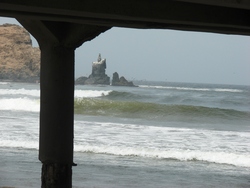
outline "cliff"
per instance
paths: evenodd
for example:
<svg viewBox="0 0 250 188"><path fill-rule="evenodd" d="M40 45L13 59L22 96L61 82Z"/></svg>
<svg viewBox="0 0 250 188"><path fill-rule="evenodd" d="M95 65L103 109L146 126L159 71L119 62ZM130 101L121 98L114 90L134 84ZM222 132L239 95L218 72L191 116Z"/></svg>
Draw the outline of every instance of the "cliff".
<svg viewBox="0 0 250 188"><path fill-rule="evenodd" d="M29 33L25 29L20 26L12 24L5 24L0 26L0 42L1 40L0 47L0 80L20 81L27 82L35 82L39 81L40 73L40 51L38 47L32 47L32 42Z"/></svg>

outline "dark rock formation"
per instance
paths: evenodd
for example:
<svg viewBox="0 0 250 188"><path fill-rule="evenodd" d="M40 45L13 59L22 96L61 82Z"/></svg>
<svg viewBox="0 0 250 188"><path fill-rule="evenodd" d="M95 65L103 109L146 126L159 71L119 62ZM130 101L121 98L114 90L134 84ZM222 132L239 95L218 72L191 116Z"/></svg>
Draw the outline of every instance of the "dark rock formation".
<svg viewBox="0 0 250 188"><path fill-rule="evenodd" d="M76 78L75 84L80 85L84 85L86 80L89 78L83 76L81 78L80 76L77 80Z"/></svg>
<svg viewBox="0 0 250 188"><path fill-rule="evenodd" d="M1 40L0 47L0 80L18 81L25 82L38 82L40 79L40 51L38 47L32 47L32 42L29 33L25 29L20 26L13 24L5 24L0 26L0 42Z"/></svg>
<svg viewBox="0 0 250 188"><path fill-rule="evenodd" d="M110 77L105 74L106 64L106 59L102 59L100 53L97 60L97 62L92 62L92 73L86 80L85 78L87 77L81 77L76 80L76 84L97 85L95 84L106 85L110 85Z"/></svg>
<svg viewBox="0 0 250 188"><path fill-rule="evenodd" d="M122 76L119 78L119 75L116 71L115 73L113 73L112 85L115 86L130 86L135 87L135 86L131 80L130 82L128 81Z"/></svg>
<svg viewBox="0 0 250 188"><path fill-rule="evenodd" d="M106 64L106 59L102 59L100 53L97 60L97 62L92 62L92 73L88 78L86 77L79 77L75 82L75 84L84 85L93 85L97 84L104 85L110 85L110 77L109 77L105 74ZM115 86L128 86L137 87L131 81L127 81L123 76L119 78L119 76L117 72L113 73L112 85Z"/></svg>

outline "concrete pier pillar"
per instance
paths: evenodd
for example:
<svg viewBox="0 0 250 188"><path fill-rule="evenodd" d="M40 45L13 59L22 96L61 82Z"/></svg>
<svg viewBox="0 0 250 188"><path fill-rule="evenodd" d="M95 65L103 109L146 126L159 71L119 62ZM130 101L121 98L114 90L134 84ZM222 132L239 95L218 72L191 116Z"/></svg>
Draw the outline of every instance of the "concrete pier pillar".
<svg viewBox="0 0 250 188"><path fill-rule="evenodd" d="M52 164L43 163L42 170L42 177L41 175L42 188L59 188L59 187L63 188L67 188L72 187L72 169L71 165L66 164L50 163Z"/></svg>
<svg viewBox="0 0 250 188"><path fill-rule="evenodd" d="M74 132L73 130L74 112L74 49L63 46L47 43L49 44L41 45L41 69L40 82L41 94L40 98L41 102L40 115L40 131L39 154L39 160L43 163L42 172L42 187L46 188L63 187L71 187L73 156L73 136Z"/></svg>

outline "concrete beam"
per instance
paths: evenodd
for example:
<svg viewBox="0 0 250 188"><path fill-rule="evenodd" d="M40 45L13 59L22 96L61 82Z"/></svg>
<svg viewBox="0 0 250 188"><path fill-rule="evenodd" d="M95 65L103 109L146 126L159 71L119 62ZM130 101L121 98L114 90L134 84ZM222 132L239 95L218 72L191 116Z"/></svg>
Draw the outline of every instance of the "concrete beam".
<svg viewBox="0 0 250 188"><path fill-rule="evenodd" d="M111 28L111 27L96 26L90 25L79 24L64 22L54 22L30 19L17 19L17 21L23 25L37 40L40 46L47 42L52 43L56 45L60 44L61 45L76 48L82 45L83 42L89 41L93 39L100 34Z"/></svg>
<svg viewBox="0 0 250 188"><path fill-rule="evenodd" d="M243 9L248 9L249 11L250 7L250 1L248 0L176 0L178 1L194 3L209 5L218 6L227 7Z"/></svg>
<svg viewBox="0 0 250 188"><path fill-rule="evenodd" d="M115 26L121 27L144 28L156 28L185 30L214 32L230 34L235 34L250 35L250 9L249 2L245 0L240 1L226 0L211 1L205 0L180 0L176 1L166 0L167 1L157 0L153 1L149 0L136 0L138 1L129 0L125 1L109 0L102 1L98 0L73 0L69 1L49 0L40 1L28 0L24 1L18 0L9 1L5 0L0 1L0 15L21 18L31 18L43 20L77 23L82 24L106 26L110 27Z"/></svg>

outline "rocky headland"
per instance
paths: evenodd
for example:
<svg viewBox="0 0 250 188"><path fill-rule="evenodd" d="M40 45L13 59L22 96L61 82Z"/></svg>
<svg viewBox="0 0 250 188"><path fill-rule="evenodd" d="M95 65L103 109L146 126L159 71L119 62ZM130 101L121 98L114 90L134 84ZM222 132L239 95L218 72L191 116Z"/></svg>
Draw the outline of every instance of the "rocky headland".
<svg viewBox="0 0 250 188"><path fill-rule="evenodd" d="M29 34L23 27L13 24L4 24L0 26L0 42L1 40L0 47L0 80L14 81L25 82L39 82L40 78L40 49L37 47L32 47L32 41Z"/></svg>

